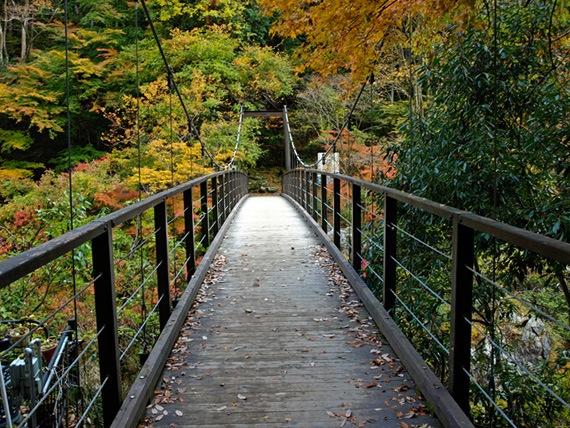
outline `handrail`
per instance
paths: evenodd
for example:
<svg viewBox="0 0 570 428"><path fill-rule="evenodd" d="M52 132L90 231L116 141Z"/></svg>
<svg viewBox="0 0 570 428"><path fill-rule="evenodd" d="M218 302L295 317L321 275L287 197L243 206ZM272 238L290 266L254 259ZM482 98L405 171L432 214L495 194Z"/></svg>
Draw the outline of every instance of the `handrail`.
<svg viewBox="0 0 570 428"><path fill-rule="evenodd" d="M196 236L206 248L210 244L236 205L247 193L247 176L242 172L229 169L198 178L159 193L98 219L0 263L0 289L5 288L51 262L90 242L92 249L93 280L86 288L93 287L98 345L103 352L99 352L100 387L102 399L104 427L110 426L122 403L122 379L119 349L115 271L120 268L114 263L116 250L113 244L113 229L149 211L153 212L154 226L155 260L146 260L147 264L154 265L151 275L156 275L156 292L155 296L161 331L165 329L172 311L171 287L178 277L179 270L171 284L171 259L172 253L169 249L171 237L166 203L179 195L183 196L184 212L184 229L181 240L172 246L177 249L183 242L186 249L186 259L180 266L187 271L186 285L196 271ZM193 220L195 201L199 204L203 214L202 220L195 225ZM199 197L194 201L193 189L197 189ZM39 324L42 326L53 317L49 316ZM140 295L145 299L144 288ZM211 211L214 218L208 218ZM210 228L210 220L215 227Z"/></svg>
<svg viewBox="0 0 570 428"><path fill-rule="evenodd" d="M197 178L161 192L100 218L31 249L12 257L7 260L0 262L0 289L4 287L52 261L75 248L90 241L101 234L108 227L115 227L138 216L142 213L171 198L203 183L228 173L223 171Z"/></svg>
<svg viewBox="0 0 570 428"><path fill-rule="evenodd" d="M455 215L460 223L476 231L489 234L494 237L521 247L566 265L570 265L570 244L536 233L500 222L489 218L432 201L412 194L360 179L340 174L331 173L326 171L311 169L302 169L308 173L315 173L333 178L337 178L345 182L350 183L375 192L384 194L399 201L452 221Z"/></svg>
<svg viewBox="0 0 570 428"><path fill-rule="evenodd" d="M392 316L407 311L419 326L441 346L442 344L402 300L398 286L403 287L403 275L398 276L398 270L419 287L421 294L412 294L412 286L406 287L406 299L420 301L435 296L437 303L445 302L449 309L448 336L449 348L443 350L443 355L449 355L447 365L442 373L449 373L448 386L449 393L467 415L470 411L470 390L471 384L487 394L470 372L472 353L472 329L480 329L472 319L474 308L474 280L476 276L479 294L484 286L513 297L518 302L548 321L569 330L570 328L527 301L517 296L480 272L477 263L475 232L489 235L500 241L567 266L570 265L570 244L478 215L441 204L404 192L356 178L314 169L297 169L283 174L283 192L306 211L306 215L323 234L332 227L333 250L349 247L346 256L355 275L368 293L378 292L382 299L382 307L371 303L371 312L386 311ZM446 298L440 295L411 268L406 267L397 253L402 250L397 239L410 239L432 254L444 257L451 287L446 287L439 276L436 281ZM401 214L398 205L409 207L432 214L445 220L448 239L444 239L445 252L412 235L398 225ZM570 408L570 398L563 399L547 387L545 393L566 411ZM428 392L422 391L427 396L438 397L420 369L419 379L413 378L419 386L426 385ZM362 214L369 214L373 235L366 235ZM365 246L373 249L375 259L373 267L362 251ZM380 282L368 277L369 289L358 275L371 271ZM349 242L343 245L341 241L341 226L348 226ZM362 189L366 189L380 197L366 203ZM409 359L413 365L414 358L405 346L400 348L407 356L398 355L403 359ZM341 182L345 183L346 192L353 194L349 199L341 194ZM483 334L490 347L497 348L497 342ZM371 216L366 204L372 205L380 215ZM387 338L397 340L399 336L388 328ZM495 406L497 412L505 416L497 402L491 401L489 407ZM413 264L414 253L407 249ZM501 346L496 352L506 353ZM544 383L540 380L536 383L543 388ZM338 263L348 265L344 258ZM434 314L419 314L426 318ZM509 361L516 360L509 354ZM379 325L385 322L380 318Z"/></svg>

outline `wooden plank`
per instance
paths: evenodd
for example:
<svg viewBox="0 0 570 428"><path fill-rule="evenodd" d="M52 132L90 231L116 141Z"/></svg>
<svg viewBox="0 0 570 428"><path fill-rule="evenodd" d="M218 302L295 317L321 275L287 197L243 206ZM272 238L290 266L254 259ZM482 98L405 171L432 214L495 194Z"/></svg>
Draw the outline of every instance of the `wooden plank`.
<svg viewBox="0 0 570 428"><path fill-rule="evenodd" d="M398 419L398 411L402 415L420 404L412 380L396 358L354 293L339 280L330 281L329 268L322 264L322 247L314 234L290 205L282 197L250 197L235 218L219 251L226 259L226 266L215 271L220 280L201 291L200 304L190 315L163 373L154 402L160 404L147 410L148 423L157 428L175 426L284 426L287 421L298 426L339 427L345 418L348 409L351 415L345 425L383 423L399 426L400 420L436 428L439 422L427 414L417 414L412 420ZM386 359L380 366L372 362L384 355Z"/></svg>
<svg viewBox="0 0 570 428"><path fill-rule="evenodd" d="M285 196L305 218L307 222L323 242L345 275L379 328L381 332L389 342L418 387L433 407L437 416L445 428L475 428L471 422L440 381L430 369L390 316L343 255L322 230L317 223L312 220L292 198Z"/></svg>
<svg viewBox="0 0 570 428"><path fill-rule="evenodd" d="M159 379L164 365L183 325L187 313L193 303L202 282L208 271L209 266L224 238L226 232L230 225L233 218L241 205L249 196L245 196L238 204L228 220L221 228L219 233L215 238L195 273L192 277L176 307L172 312L169 322L161 333L146 362L139 373L139 377L135 380L110 428L135 428L144 415L146 405L153 393L153 389Z"/></svg>

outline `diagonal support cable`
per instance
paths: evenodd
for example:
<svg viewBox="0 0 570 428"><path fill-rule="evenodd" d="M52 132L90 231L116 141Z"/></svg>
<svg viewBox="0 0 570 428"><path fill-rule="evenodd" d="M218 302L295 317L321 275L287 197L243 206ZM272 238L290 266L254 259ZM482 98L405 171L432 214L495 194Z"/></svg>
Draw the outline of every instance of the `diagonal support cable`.
<svg viewBox="0 0 570 428"><path fill-rule="evenodd" d="M323 162L330 152L336 148L336 144L342 134L343 131L348 125L355 109L368 82L371 77L363 83L355 101L346 117L344 122L332 143L321 159L311 164L306 164L300 157L297 151L290 131L287 108L284 105L284 119L286 123L286 127L288 134L289 140L296 158L301 165L306 168L313 168L317 166L319 162Z"/></svg>

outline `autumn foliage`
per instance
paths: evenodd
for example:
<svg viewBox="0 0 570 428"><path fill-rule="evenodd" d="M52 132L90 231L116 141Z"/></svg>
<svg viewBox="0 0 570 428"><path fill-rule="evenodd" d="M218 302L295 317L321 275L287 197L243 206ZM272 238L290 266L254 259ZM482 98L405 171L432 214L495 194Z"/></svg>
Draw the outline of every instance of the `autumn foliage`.
<svg viewBox="0 0 570 428"><path fill-rule="evenodd" d="M275 17L276 21L272 30L281 36L295 39L300 37L304 40L296 53L302 59L299 71L314 71L325 77L342 72L350 72L354 82L364 81L369 74L373 72L384 47L400 41L406 36L401 29L403 22L418 14L428 17L440 17L450 12L468 6L470 0L403 0L392 2L388 1L382 2L363 0L336 0L316 2L309 0L261 0L262 5L268 14Z"/></svg>

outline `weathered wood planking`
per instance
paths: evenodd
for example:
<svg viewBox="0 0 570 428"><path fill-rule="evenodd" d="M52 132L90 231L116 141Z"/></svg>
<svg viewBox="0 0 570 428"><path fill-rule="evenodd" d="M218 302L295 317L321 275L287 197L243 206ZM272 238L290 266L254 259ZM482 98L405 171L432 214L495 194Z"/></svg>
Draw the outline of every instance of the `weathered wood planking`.
<svg viewBox="0 0 570 428"><path fill-rule="evenodd" d="M353 301L354 294L342 301L340 294L349 292L335 284L329 284L328 269L319 265L319 241L286 200L279 197L249 198L234 220L219 251L227 260L221 281L212 285L195 313L190 316L163 374L163 382L156 388L160 392L147 410L147 424L158 428L171 426L232 427L250 426L269 427L320 427L363 426L402 427L401 423L438 427L438 422L430 416L417 414L412 419L398 419L420 404L411 380L387 344L377 346L376 341L383 341L362 307ZM371 365L372 361L383 356L385 365Z"/></svg>

